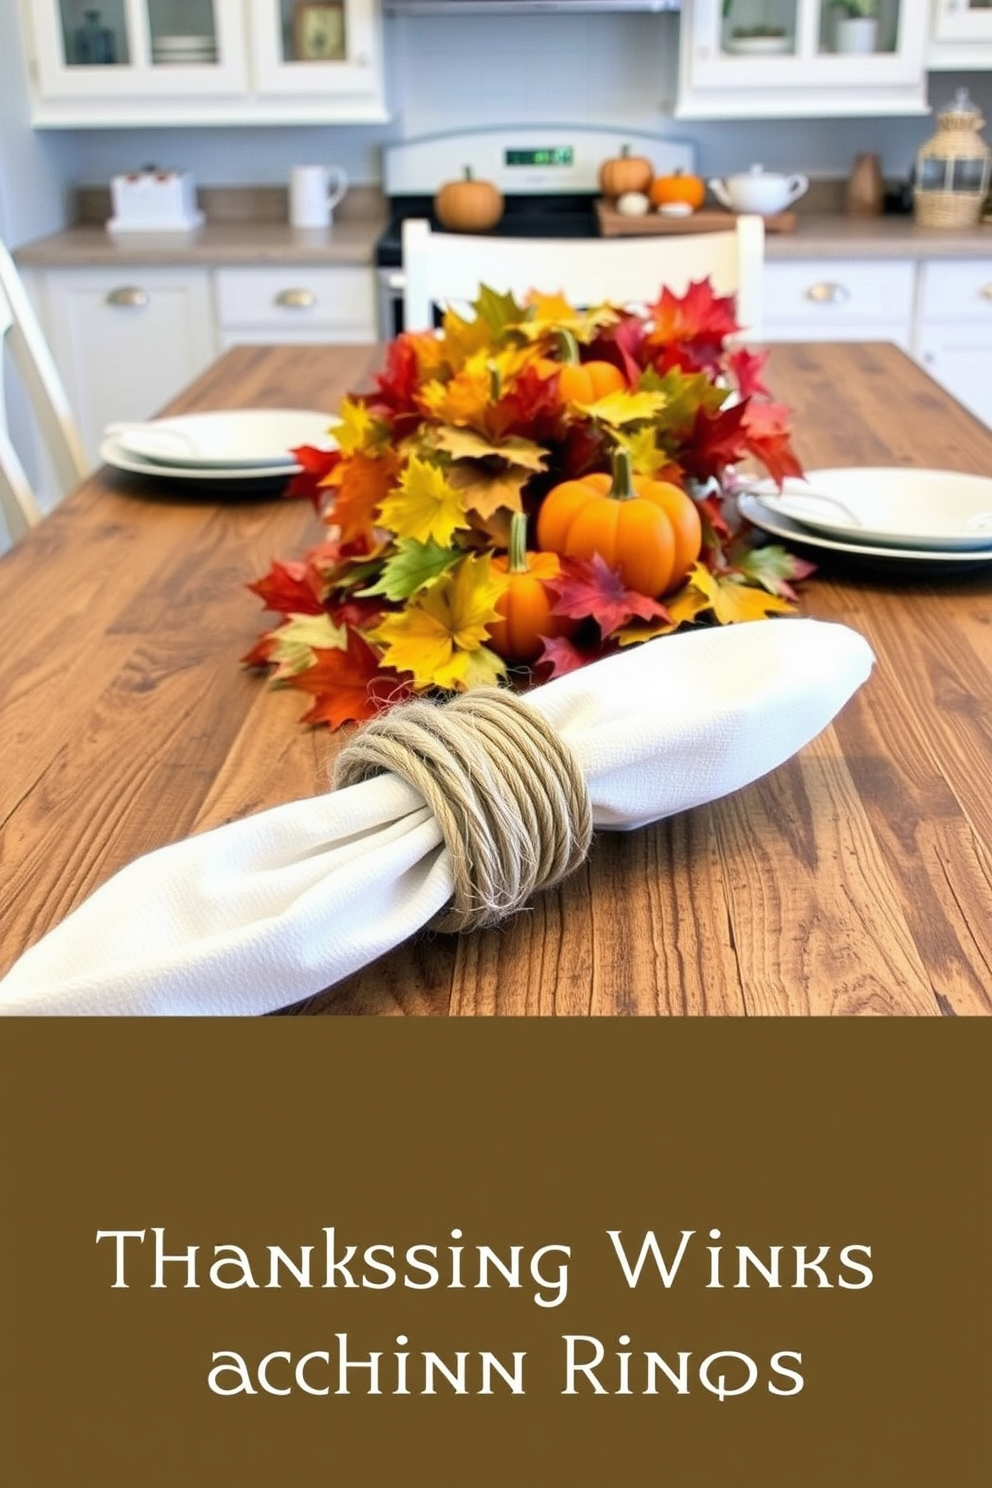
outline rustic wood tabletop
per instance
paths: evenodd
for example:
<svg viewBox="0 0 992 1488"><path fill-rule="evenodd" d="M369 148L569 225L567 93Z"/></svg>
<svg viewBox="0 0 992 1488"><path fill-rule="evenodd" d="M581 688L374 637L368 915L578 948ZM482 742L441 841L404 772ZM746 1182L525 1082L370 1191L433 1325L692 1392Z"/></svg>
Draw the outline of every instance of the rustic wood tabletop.
<svg viewBox="0 0 992 1488"><path fill-rule="evenodd" d="M818 574L803 586L802 612L847 623L865 635L878 657L874 674L830 728L787 764L737 794L634 834L600 834L584 867L503 928L458 937L426 933L295 1012L336 1015L989 1015L992 1004L992 566L974 571L952 562L905 572L818 553ZM5 639L0 665L0 856L3 890L0 972L112 873L142 853L201 829L323 790L342 736L299 726L303 695L273 689L238 664L267 619L245 584L317 540L323 532L308 502L181 489L103 467L0 562ZM768 382L793 411L797 449L805 466L902 465L992 474L992 435L892 345L774 346ZM225 355L167 411L257 407L335 408L343 393L369 385L380 348L240 347Z"/></svg>

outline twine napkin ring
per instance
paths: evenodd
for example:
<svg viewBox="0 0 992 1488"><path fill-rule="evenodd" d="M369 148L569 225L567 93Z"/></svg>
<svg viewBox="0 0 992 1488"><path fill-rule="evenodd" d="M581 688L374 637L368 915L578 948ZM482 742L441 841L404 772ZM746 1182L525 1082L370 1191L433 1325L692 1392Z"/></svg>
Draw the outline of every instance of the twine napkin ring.
<svg viewBox="0 0 992 1488"><path fill-rule="evenodd" d="M392 771L418 790L436 817L451 860L454 883L453 900L434 922L437 929L457 931L494 925L524 905L536 889L553 886L583 862L592 837L592 809L582 773L568 746L541 715L505 688L474 689L443 705L417 701L389 710L370 722L343 748L335 763L334 788L353 785L385 771Z"/></svg>

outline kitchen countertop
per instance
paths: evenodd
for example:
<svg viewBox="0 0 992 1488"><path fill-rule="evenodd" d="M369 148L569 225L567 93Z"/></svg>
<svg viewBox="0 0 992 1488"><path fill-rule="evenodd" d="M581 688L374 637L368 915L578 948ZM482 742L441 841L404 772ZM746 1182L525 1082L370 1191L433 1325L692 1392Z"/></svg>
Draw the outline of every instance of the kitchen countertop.
<svg viewBox="0 0 992 1488"><path fill-rule="evenodd" d="M100 223L83 223L19 248L14 256L22 266L49 268L155 263L180 265L349 264L372 264L375 243L386 223L385 204L364 214L341 217L327 230L295 230L284 221L210 221L192 234L136 234L113 237ZM909 216L849 217L842 214L799 214L795 232L766 234L766 257L770 260L799 260L809 258L931 258L970 259L992 255L992 224L953 230L920 228Z"/></svg>

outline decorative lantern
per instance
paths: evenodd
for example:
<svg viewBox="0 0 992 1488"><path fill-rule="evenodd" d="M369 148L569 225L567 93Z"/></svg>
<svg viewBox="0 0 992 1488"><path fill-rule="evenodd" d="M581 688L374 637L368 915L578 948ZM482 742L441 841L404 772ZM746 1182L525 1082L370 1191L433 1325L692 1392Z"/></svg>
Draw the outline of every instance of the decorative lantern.
<svg viewBox="0 0 992 1488"><path fill-rule="evenodd" d="M967 89L960 88L952 102L938 112L938 132L917 152L914 183L914 204L916 221L922 226L940 228L961 228L978 225L992 176L992 152L978 134L985 121L979 109L971 102Z"/></svg>

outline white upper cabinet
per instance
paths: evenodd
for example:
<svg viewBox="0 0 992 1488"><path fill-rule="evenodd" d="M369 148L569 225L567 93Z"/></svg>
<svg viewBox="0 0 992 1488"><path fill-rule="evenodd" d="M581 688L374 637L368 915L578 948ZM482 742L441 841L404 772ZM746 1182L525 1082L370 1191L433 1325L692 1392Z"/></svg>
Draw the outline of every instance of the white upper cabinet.
<svg viewBox="0 0 992 1488"><path fill-rule="evenodd" d="M992 0L932 0L933 11L931 40L927 55L927 66L936 69L984 70L992 68Z"/></svg>
<svg viewBox="0 0 992 1488"><path fill-rule="evenodd" d="M868 16L850 15L857 0L842 5L833 0L684 0L680 36L680 79L676 115L685 118L750 118L783 116L904 115L928 113L924 59L928 24L925 0L861 0L856 9L873 12Z"/></svg>
<svg viewBox="0 0 992 1488"><path fill-rule="evenodd" d="M110 127L195 124L378 122L388 118L384 97L379 0L112 0L21 0L33 93L33 124L38 127Z"/></svg>

